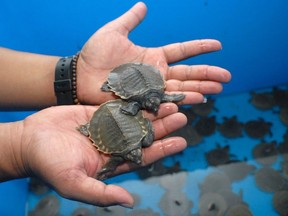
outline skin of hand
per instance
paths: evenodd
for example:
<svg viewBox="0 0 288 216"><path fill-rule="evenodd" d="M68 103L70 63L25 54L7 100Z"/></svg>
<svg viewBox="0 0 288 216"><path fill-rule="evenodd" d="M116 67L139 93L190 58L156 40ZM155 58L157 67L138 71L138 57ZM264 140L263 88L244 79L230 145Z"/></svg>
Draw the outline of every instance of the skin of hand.
<svg viewBox="0 0 288 216"><path fill-rule="evenodd" d="M83 47L77 65L77 95L81 103L86 104L100 104L115 97L112 93L103 92L99 89L107 79L110 71L121 64L132 62L143 62L154 66L160 70L166 82L166 91L176 93L184 93L186 97L181 103L184 104L192 104L204 102L203 94L214 94L222 91L222 87L221 83L230 81L231 75L228 71L220 67L205 65L192 65L194 66L183 65L169 66L169 64L191 57L221 49L221 44L219 41L210 39L195 40L179 43L170 44L165 46L154 48L149 48L138 46L128 39L128 35L145 17L147 10L145 3L139 2L117 19L108 23L93 34Z"/></svg>
<svg viewBox="0 0 288 216"><path fill-rule="evenodd" d="M18 164L13 167L17 167L12 178L16 178L30 176L37 176L53 187L60 195L66 198L100 206L106 206L118 204L127 207L132 207L134 202L130 193L122 188L113 184L107 185L100 180L95 179L97 173L108 160L109 156L98 151L87 137L81 134L77 129L79 125L87 123L91 118L97 107L93 106L88 106L77 105L73 106L60 106L48 108L38 112L17 123L17 134L7 133L13 135L15 140L21 140L16 144L12 144L11 149ZM184 114L178 112L178 107L172 103L162 103L157 115L145 112L145 117L150 119L153 124L155 138L153 144L149 147L143 149L142 165L144 166L164 157L181 151L186 148L186 141L180 137L162 138L171 132L185 125L187 120ZM115 175L132 170L140 166L132 163L124 163L115 169Z"/></svg>

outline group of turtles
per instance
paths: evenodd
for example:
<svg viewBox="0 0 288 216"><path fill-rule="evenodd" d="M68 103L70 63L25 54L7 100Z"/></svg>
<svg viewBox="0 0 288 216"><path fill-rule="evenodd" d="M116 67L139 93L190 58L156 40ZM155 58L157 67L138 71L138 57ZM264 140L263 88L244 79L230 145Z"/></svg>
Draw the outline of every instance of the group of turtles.
<svg viewBox="0 0 288 216"><path fill-rule="evenodd" d="M110 160L103 166L102 170L98 172L97 178L101 180L105 179L110 176L118 165L126 161L129 161L140 165L142 161L142 147L148 147L153 143L154 137L154 133L152 124L150 120L144 118L142 109L152 112L157 113L161 103L166 102L178 102L186 97L182 94L175 94L169 95L165 93L165 82L159 70L150 65L141 63L127 63L114 68L109 74L107 81L102 85L101 90L105 92L113 92L119 99L109 101L101 105L94 114L90 121L84 125L80 125L78 129L81 133L89 137L93 144L100 152L111 155Z"/></svg>

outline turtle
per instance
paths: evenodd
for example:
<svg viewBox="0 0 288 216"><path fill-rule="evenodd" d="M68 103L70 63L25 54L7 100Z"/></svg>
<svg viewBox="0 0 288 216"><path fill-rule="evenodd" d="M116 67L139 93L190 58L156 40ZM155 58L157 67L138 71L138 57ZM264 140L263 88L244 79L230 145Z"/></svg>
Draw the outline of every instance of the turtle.
<svg viewBox="0 0 288 216"><path fill-rule="evenodd" d="M78 207L80 208L76 208L72 213L71 216L93 216L96 214L91 210L90 209L83 207Z"/></svg>
<svg viewBox="0 0 288 216"><path fill-rule="evenodd" d="M284 191L279 191L274 194L273 199L273 206L275 210L280 214L278 215L288 215L288 204L287 206L288 200L288 191L286 190L282 190Z"/></svg>
<svg viewBox="0 0 288 216"><path fill-rule="evenodd" d="M251 99L248 101L258 109L261 110L268 110L273 108L275 104L275 100L273 96L272 92L263 92L261 93L251 92Z"/></svg>
<svg viewBox="0 0 288 216"><path fill-rule="evenodd" d="M288 188L288 180L283 177L280 173L273 169L269 167L263 167L256 171L255 176L255 181L258 187L262 190L266 192L271 192L273 193L277 191L283 190L287 190Z"/></svg>
<svg viewBox="0 0 288 216"><path fill-rule="evenodd" d="M268 135L272 136L271 128L272 124L273 123L267 122L262 118L260 117L256 120L251 120L245 123L244 125L244 129L248 136L252 138L259 139L263 139L263 138L266 134L270 134Z"/></svg>
<svg viewBox="0 0 288 216"><path fill-rule="evenodd" d="M198 133L199 134L202 136L209 136L213 134L216 130L217 125L216 121L216 117L215 116L212 116L208 117L202 117L195 123L194 127Z"/></svg>
<svg viewBox="0 0 288 216"><path fill-rule="evenodd" d="M30 216L34 216L53 215L57 216L60 215L60 202L58 197L54 195L51 194L51 195L44 196L43 198L39 200L39 201L34 209L35 210L30 211L28 215Z"/></svg>
<svg viewBox="0 0 288 216"><path fill-rule="evenodd" d="M208 100L203 103L196 104L192 105L192 108L191 109L196 115L204 117L207 116L215 110L216 112L217 110L214 105L215 105L215 99L211 98L207 98L207 99Z"/></svg>
<svg viewBox="0 0 288 216"><path fill-rule="evenodd" d="M220 171L213 171L213 172L206 176L203 182L199 184L199 189L201 190L201 194L208 193L208 192L217 193L222 190L231 190L231 181L228 176L224 173Z"/></svg>
<svg viewBox="0 0 288 216"><path fill-rule="evenodd" d="M202 195L199 200L199 214L205 216L224 215L228 207L226 200L219 194L209 192Z"/></svg>
<svg viewBox="0 0 288 216"><path fill-rule="evenodd" d="M216 166L225 164L230 161L230 156L232 156L230 153L230 149L229 145L222 147L218 144L217 143L216 148L215 148L205 153L205 157L207 161L207 163L211 166Z"/></svg>
<svg viewBox="0 0 288 216"><path fill-rule="evenodd" d="M109 160L98 173L97 178L102 180L108 177L114 170L117 166L126 161L130 161L137 164L141 164L142 160L142 147L147 147L151 145L154 139L154 133L151 121L143 117L143 111L139 112L134 116L124 114L121 110L121 106L126 106L128 102L118 99L116 100L109 101L103 104L97 109L88 123L79 126L78 130L84 135L89 137L95 147L101 152L111 156Z"/></svg>
<svg viewBox="0 0 288 216"><path fill-rule="evenodd" d="M278 157L277 143L276 141L266 142L264 141L256 145L255 146L253 149L253 155L256 161L261 164L266 165L271 165L276 161Z"/></svg>
<svg viewBox="0 0 288 216"><path fill-rule="evenodd" d="M110 73L107 80L102 84L101 90L105 92L113 92L122 99L127 101L129 103L126 105L121 107L121 109L125 114L134 115L142 108L155 113L158 111L161 102L177 102L183 100L186 96L183 94L173 94L169 95L164 92L165 88L165 82L159 70L152 66L147 64L137 62L135 63L129 63L123 64L113 69Z"/></svg>
<svg viewBox="0 0 288 216"><path fill-rule="evenodd" d="M241 137L242 135L243 123L242 123L237 120L237 116L233 115L235 116L229 117L223 117L223 123L218 125L218 129L223 136L227 138L232 138Z"/></svg>

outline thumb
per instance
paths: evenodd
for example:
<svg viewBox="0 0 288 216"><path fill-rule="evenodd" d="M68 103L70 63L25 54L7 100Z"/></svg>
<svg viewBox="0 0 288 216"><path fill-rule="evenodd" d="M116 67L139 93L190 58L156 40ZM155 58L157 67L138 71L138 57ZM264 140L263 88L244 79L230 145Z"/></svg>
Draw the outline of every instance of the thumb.
<svg viewBox="0 0 288 216"><path fill-rule="evenodd" d="M132 208L134 203L133 197L131 195L128 191L118 186L114 185L107 185L104 183L91 177L86 176L83 174L82 176L78 176L75 179L71 179L68 183L67 181L63 184L61 184L61 189L58 190L59 194L65 198L75 200L94 205L99 206L103 206L120 205L124 207Z"/></svg>
<svg viewBox="0 0 288 216"><path fill-rule="evenodd" d="M139 25L146 15L147 9L146 5L142 2L139 2L137 3L125 13L121 16L107 24L108 25L118 31L122 34L124 35L128 35L128 33L132 31L135 27Z"/></svg>

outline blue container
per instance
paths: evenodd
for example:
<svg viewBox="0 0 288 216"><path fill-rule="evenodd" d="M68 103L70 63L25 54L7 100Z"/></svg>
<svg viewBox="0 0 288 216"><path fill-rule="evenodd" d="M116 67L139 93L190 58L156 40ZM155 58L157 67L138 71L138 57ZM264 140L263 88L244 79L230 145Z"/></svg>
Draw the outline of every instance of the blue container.
<svg viewBox="0 0 288 216"><path fill-rule="evenodd" d="M187 64L209 64L224 67L231 71L233 78L229 84L225 85L223 94L232 94L288 83L288 62L286 51L288 47L288 30L287 26L288 14L288 1L284 0L264 1L248 0L184 0L180 1L172 0L144 1L148 7L148 13L145 19L129 36L132 41L142 46L153 47L171 43L203 38L212 38L220 40L224 46L222 51L193 58L183 61ZM81 1L69 0L44 0L40 1L32 0L23 1L11 0L2 0L0 8L0 46L23 51L63 56L71 55L79 51L88 38L99 28L120 15L138 1L89 0ZM24 215L27 186L26 180L18 180L0 184L0 215ZM0 122L11 121L22 119L31 113L15 112L6 112L0 114Z"/></svg>

